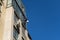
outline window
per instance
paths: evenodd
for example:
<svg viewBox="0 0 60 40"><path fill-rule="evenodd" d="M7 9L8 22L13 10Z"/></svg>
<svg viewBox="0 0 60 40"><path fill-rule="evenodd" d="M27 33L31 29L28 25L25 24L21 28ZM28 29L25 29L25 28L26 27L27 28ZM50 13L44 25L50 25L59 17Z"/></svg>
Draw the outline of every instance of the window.
<svg viewBox="0 0 60 40"><path fill-rule="evenodd" d="M0 6L0 14L1 12L1 4Z"/></svg>
<svg viewBox="0 0 60 40"><path fill-rule="evenodd" d="M1 12L2 0L0 0L0 14Z"/></svg>
<svg viewBox="0 0 60 40"><path fill-rule="evenodd" d="M22 22L22 26L23 26L25 30L26 28L26 22Z"/></svg>
<svg viewBox="0 0 60 40"><path fill-rule="evenodd" d="M18 40L18 36L20 32L19 27L21 26L18 24L15 26L14 24L13 29L13 38L16 40Z"/></svg>
<svg viewBox="0 0 60 40"><path fill-rule="evenodd" d="M19 29L20 25L18 24L16 25L18 34L20 33L20 30Z"/></svg>
<svg viewBox="0 0 60 40"><path fill-rule="evenodd" d="M24 40L23 36L22 39L23 40Z"/></svg>
<svg viewBox="0 0 60 40"><path fill-rule="evenodd" d="M0 0L0 3L4 2L2 1L4 0Z"/></svg>
<svg viewBox="0 0 60 40"><path fill-rule="evenodd" d="M31 36L30 36L28 32L28 37L32 40Z"/></svg>

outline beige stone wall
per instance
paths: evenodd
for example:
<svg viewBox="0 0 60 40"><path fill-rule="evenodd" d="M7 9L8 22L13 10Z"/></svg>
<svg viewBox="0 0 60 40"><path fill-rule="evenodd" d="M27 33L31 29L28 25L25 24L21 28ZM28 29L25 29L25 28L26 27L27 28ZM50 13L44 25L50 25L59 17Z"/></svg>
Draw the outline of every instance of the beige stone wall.
<svg viewBox="0 0 60 40"><path fill-rule="evenodd" d="M0 40L12 40L13 38L13 29L14 17L16 18L14 15L14 11L13 7L6 8L6 6L7 0L4 0L3 6L2 7L2 11L1 9L2 13L0 13ZM18 40L22 40L22 38L23 36L25 40L30 40L27 34L28 33L27 30L24 29L22 25L22 22L19 18L20 26L20 33L18 39ZM15 21L15 23L16 23L16 22Z"/></svg>
<svg viewBox="0 0 60 40"><path fill-rule="evenodd" d="M6 8L6 2L7 0L4 0L4 2L3 5L2 5L1 10L2 12L0 13L0 40L6 40L6 39L9 39L7 38L9 36L8 34L10 34L12 32L8 30L8 28L11 30L10 28L11 28L12 24L13 21L12 20L13 20L13 16L12 16L13 14L12 12L14 12L12 6L11 8ZM7 34L7 35L4 35ZM6 36L4 37L4 36ZM10 37L12 37L10 36ZM10 28L9 27L10 27ZM8 31L9 31L9 32Z"/></svg>
<svg viewBox="0 0 60 40"><path fill-rule="evenodd" d="M4 28L3 40L11 40L13 33L13 17L14 11L12 7L10 7L6 9L6 15L5 19Z"/></svg>
<svg viewBox="0 0 60 40"><path fill-rule="evenodd" d="M28 36L28 32L29 31L25 30L26 40L30 40L30 38Z"/></svg>
<svg viewBox="0 0 60 40"><path fill-rule="evenodd" d="M1 9L2 12L0 14L0 40L4 39L3 38L3 34L4 26L5 18L6 6L5 8L4 3L1 8L2 10Z"/></svg>

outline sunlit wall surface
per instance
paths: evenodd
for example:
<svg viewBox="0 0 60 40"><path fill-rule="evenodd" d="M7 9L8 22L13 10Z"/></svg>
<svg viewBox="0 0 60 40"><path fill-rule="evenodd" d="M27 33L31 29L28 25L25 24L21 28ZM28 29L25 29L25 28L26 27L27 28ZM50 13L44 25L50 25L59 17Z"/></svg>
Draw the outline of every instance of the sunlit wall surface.
<svg viewBox="0 0 60 40"><path fill-rule="evenodd" d="M0 3L0 40L31 40L31 38L27 30L26 26L27 20L24 6L22 2L22 0L1 0Z"/></svg>

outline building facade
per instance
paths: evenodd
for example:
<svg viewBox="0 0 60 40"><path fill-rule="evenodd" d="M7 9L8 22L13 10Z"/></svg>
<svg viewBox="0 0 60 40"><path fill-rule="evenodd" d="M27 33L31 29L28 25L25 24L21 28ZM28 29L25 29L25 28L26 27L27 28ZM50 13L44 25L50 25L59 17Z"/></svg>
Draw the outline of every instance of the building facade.
<svg viewBox="0 0 60 40"><path fill-rule="evenodd" d="M27 30L26 26L27 22L27 18L26 17L24 5L23 6L22 0L0 0L0 40L32 40L30 36L28 31Z"/></svg>

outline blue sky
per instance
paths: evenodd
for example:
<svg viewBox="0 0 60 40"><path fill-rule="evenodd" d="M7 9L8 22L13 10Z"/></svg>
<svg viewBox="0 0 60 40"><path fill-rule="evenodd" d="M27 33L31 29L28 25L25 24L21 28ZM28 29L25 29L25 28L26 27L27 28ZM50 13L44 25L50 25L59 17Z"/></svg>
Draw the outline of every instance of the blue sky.
<svg viewBox="0 0 60 40"><path fill-rule="evenodd" d="M24 5L25 5L27 17L29 21L28 25L27 26L29 32L32 38L32 40L60 40L60 0L23 0Z"/></svg>

